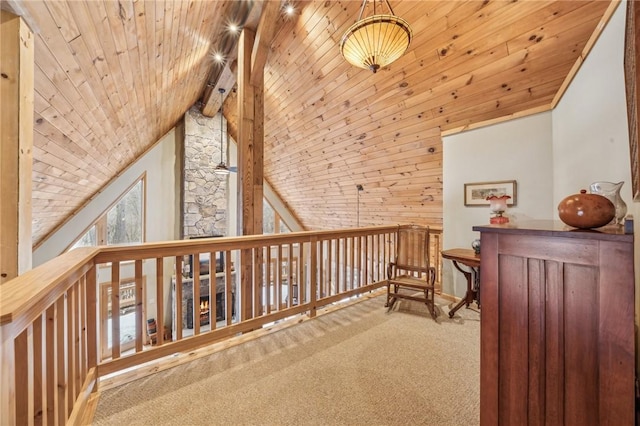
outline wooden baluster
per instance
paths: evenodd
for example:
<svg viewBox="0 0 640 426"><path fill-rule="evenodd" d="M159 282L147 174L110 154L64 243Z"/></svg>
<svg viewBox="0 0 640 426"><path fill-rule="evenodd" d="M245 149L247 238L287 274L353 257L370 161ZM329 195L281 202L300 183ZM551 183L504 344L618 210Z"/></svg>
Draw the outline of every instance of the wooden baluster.
<svg viewBox="0 0 640 426"><path fill-rule="evenodd" d="M215 307L217 290L217 262L216 251L209 252L209 284L208 291L209 295L208 302L208 310L209 322L210 330L214 330L216 321L215 311Z"/></svg>
<svg viewBox="0 0 640 426"><path fill-rule="evenodd" d="M251 294L250 296L251 304L248 319L254 318L261 315L263 311L263 297L261 289L262 282L261 275L259 277L257 274L258 269L263 267L263 265L258 263L258 251L262 252L262 248L251 248L252 269L252 279L250 289Z"/></svg>
<svg viewBox="0 0 640 426"><path fill-rule="evenodd" d="M87 317L87 367L90 369L97 366L98 340L98 336L97 329L98 325L97 314L98 310L97 295L97 274L96 266L92 265L86 276L86 295Z"/></svg>
<svg viewBox="0 0 640 426"><path fill-rule="evenodd" d="M346 291L348 289L347 268L347 262L348 240L345 236L345 238L341 238L342 252L342 287L341 285L342 291Z"/></svg>
<svg viewBox="0 0 640 426"><path fill-rule="evenodd" d="M379 282L380 278L380 273L381 251L381 234L377 234L373 236L375 242L374 259L374 265L373 282Z"/></svg>
<svg viewBox="0 0 640 426"><path fill-rule="evenodd" d="M156 292L157 314L158 320L156 321L158 346L164 345L164 328L165 324L164 317L164 287L163 258L156 258Z"/></svg>
<svg viewBox="0 0 640 426"><path fill-rule="evenodd" d="M377 267L376 258L377 240L376 235L371 235L371 269L370 273L371 277L371 282L375 282L376 280L376 275Z"/></svg>
<svg viewBox="0 0 640 426"><path fill-rule="evenodd" d="M209 307L208 305L209 313L209 318L210 330L216 330L217 314L216 306L217 294L217 251L213 251L208 255L210 256L209 267ZM222 256L222 253L219 254Z"/></svg>
<svg viewBox="0 0 640 426"><path fill-rule="evenodd" d="M29 396L30 392L29 373L29 364L34 361L29 358L28 343L28 336L31 332L31 325L15 338L14 345L15 370L10 377L15 377L15 415L17 425L29 424Z"/></svg>
<svg viewBox="0 0 640 426"><path fill-rule="evenodd" d="M135 350L137 354L143 350L143 343L144 333L146 333L146 321L143 315L143 300L144 296L143 291L143 275L142 260L137 258L134 265L135 285L135 313L136 335ZM176 275L181 278L180 274ZM181 303L177 303L181 307ZM180 298L176 300L182 300Z"/></svg>
<svg viewBox="0 0 640 426"><path fill-rule="evenodd" d="M192 293L192 311L193 325L194 335L200 335L200 284L201 286L200 277L200 253L195 253L193 256L193 268L192 273L193 279L192 284L193 288ZM160 333L160 323L157 324L158 329L158 333Z"/></svg>
<svg viewBox="0 0 640 426"><path fill-rule="evenodd" d="M77 355L75 342L76 338L77 312L77 306L76 302L77 296L77 288L75 284L68 289L67 310L67 349L68 353L67 364L67 382L69 387L67 405L68 413L71 413L77 392L76 379L77 372L76 367L76 359Z"/></svg>
<svg viewBox="0 0 640 426"><path fill-rule="evenodd" d="M317 249L318 241L317 237L312 237L311 240L309 269L310 271L310 300L311 308L309 317L316 317L317 307L317 297L319 289L317 285Z"/></svg>
<svg viewBox="0 0 640 426"><path fill-rule="evenodd" d="M69 407L70 413L73 409L73 406L82 386L80 368L80 336L79 332L80 322L80 286L78 281L73 286L72 314L71 341L70 351L72 352L72 374L70 374L70 379L73 383L73 389L70 408Z"/></svg>
<svg viewBox="0 0 640 426"><path fill-rule="evenodd" d="M369 269L368 243L368 236L364 236L364 246L363 250L364 260L364 280L363 285L369 284L370 282L368 273Z"/></svg>
<svg viewBox="0 0 640 426"><path fill-rule="evenodd" d="M119 358L121 354L120 343L120 306L119 302L120 292L120 273L119 262L113 261L111 269L111 303L112 341L112 358L115 359Z"/></svg>
<svg viewBox="0 0 640 426"><path fill-rule="evenodd" d="M85 275L81 277L79 297L80 315L79 327L80 345L80 375L83 381L87 374L88 370L87 363L87 307L86 303L87 299L87 277Z"/></svg>
<svg viewBox="0 0 640 426"><path fill-rule="evenodd" d="M305 260L305 256L304 243L301 242L299 246L300 248L299 258L301 263L299 267L300 275L298 282L299 299L298 302L300 304L305 303L306 299L306 273L307 268Z"/></svg>
<svg viewBox="0 0 640 426"><path fill-rule="evenodd" d="M363 285L362 278L362 238L363 237L360 236L356 237L356 248L355 248L357 259L356 257L357 279L357 283L359 287Z"/></svg>
<svg viewBox="0 0 640 426"><path fill-rule="evenodd" d="M43 323L45 316L43 312L33 323L33 380L32 378L33 388L32 394L33 398L33 417L34 425L39 425L43 424L43 416L44 412L43 403L43 394L44 388L43 371L45 367L46 352L43 351L44 332Z"/></svg>
<svg viewBox="0 0 640 426"><path fill-rule="evenodd" d="M322 297L327 297L331 295L333 284L333 243L331 239L327 239L326 242L327 251L326 266L326 290Z"/></svg>
<svg viewBox="0 0 640 426"><path fill-rule="evenodd" d="M227 326L232 324L234 298L233 296L234 292L237 293L239 285L241 281L239 275L242 269L238 268L236 271L236 277L235 286L232 286L231 261L231 251L226 251L224 256L225 264L225 292L224 296L225 300L225 317ZM236 312L240 312L239 308Z"/></svg>
<svg viewBox="0 0 640 426"><path fill-rule="evenodd" d="M178 341L182 340L183 336L183 328L185 325L182 320L183 315L182 306L182 300L183 296L182 292L183 288L182 273L184 267L183 262L183 256L176 256L176 260L175 262L176 266L175 293L175 299L174 303L175 309L175 319L176 323L175 330L176 335L175 338Z"/></svg>
<svg viewBox="0 0 640 426"><path fill-rule="evenodd" d="M293 290L293 283L294 279L293 272L293 264L295 257L293 251L293 244L289 242L288 249L288 258L287 281L288 288L287 295L288 293L287 303L287 307L291 307L293 303L293 299L294 295Z"/></svg>
<svg viewBox="0 0 640 426"><path fill-rule="evenodd" d="M327 265L325 251L326 242L327 241L323 240L319 242L319 247L318 251L320 262L319 274L320 292L320 297L324 297L327 291L328 285L328 281L326 275L326 271Z"/></svg>
<svg viewBox="0 0 640 426"><path fill-rule="evenodd" d="M341 272L341 253L340 248L342 239L336 237L335 244L336 250L335 261L336 281L335 290L334 294L338 294L342 286L341 285L340 270Z"/></svg>
<svg viewBox="0 0 640 426"><path fill-rule="evenodd" d="M46 320L45 327L45 351L46 355L45 376L45 399L44 403L45 407L45 424L52 425L55 423L55 405L57 391L56 380L55 350L56 346L55 341L55 332L56 308L54 303L46 311L45 316Z"/></svg>
<svg viewBox="0 0 640 426"><path fill-rule="evenodd" d="M347 240L347 244L349 248L349 252L348 269L347 267L348 275L346 276L350 277L346 280L347 290L351 290L355 288L355 280L353 279L353 275L355 272L354 261L355 263L355 254L353 250L353 245L355 240L354 237L348 237Z"/></svg>
<svg viewBox="0 0 640 426"><path fill-rule="evenodd" d="M56 375L56 386L57 390L55 402L55 408L58 425L65 424L67 418L66 407L67 391L68 387L66 381L65 361L66 355L66 348L64 344L65 340L65 302L66 294L64 294L56 301L55 316L55 337Z"/></svg>
<svg viewBox="0 0 640 426"><path fill-rule="evenodd" d="M270 290L272 285L278 285L274 282L273 278L277 281L279 277L273 277L274 272L277 276L277 272L280 258L278 255L275 260L275 264L272 269L271 247L267 245L266 249L265 264L266 270L264 283L265 285L262 290L265 294L265 306L267 315L271 312Z"/></svg>
<svg viewBox="0 0 640 426"><path fill-rule="evenodd" d="M282 307L282 278L283 256L282 246L283 245L279 244L277 254L277 264L278 266L276 279L277 283L275 290L276 309L281 311Z"/></svg>

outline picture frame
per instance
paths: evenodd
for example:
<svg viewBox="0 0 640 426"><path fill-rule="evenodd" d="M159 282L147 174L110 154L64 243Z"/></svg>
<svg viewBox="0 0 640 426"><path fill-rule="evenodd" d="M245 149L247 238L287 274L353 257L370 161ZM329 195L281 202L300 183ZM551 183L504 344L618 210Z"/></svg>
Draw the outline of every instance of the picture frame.
<svg viewBox="0 0 640 426"><path fill-rule="evenodd" d="M506 180L502 181L492 181L486 182L464 183L464 206L489 206L489 202L486 198L492 195L498 196L505 195L511 197L507 202L507 206L515 206L517 203L517 184L516 180Z"/></svg>
<svg viewBox="0 0 640 426"><path fill-rule="evenodd" d="M635 201L640 201L640 149L638 141L639 133L638 106L638 101L640 88L638 85L638 62L640 62L640 50L637 44L640 34L640 30L637 25L636 21L640 19L640 3L633 1L627 2L626 19L626 25L624 59L624 68L629 140L632 194Z"/></svg>

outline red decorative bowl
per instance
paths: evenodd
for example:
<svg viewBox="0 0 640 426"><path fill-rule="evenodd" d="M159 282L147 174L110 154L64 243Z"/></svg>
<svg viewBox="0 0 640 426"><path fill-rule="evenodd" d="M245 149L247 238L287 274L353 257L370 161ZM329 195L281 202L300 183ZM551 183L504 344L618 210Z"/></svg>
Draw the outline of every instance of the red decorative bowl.
<svg viewBox="0 0 640 426"><path fill-rule="evenodd" d="M585 190L581 190L579 194L573 194L563 199L558 206L558 211L560 219L566 224L573 227L584 229L597 228L606 225L612 221L615 216L615 206L606 197L595 194L587 194Z"/></svg>

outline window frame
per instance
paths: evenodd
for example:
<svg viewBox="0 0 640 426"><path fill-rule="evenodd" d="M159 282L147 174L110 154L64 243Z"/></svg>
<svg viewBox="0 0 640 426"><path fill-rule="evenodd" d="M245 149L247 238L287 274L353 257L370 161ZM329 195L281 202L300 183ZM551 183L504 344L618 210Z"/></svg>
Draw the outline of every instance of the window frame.
<svg viewBox="0 0 640 426"><path fill-rule="evenodd" d="M96 226L96 246L107 245L107 216L111 209L121 201L137 185L142 181L141 196L141 243L146 242L146 191L147 187L146 176L146 172L143 172L136 180L121 193L119 197L100 213L97 219L96 219L88 226L68 245L64 251L66 252L72 249L77 243L92 227Z"/></svg>
<svg viewBox="0 0 640 426"><path fill-rule="evenodd" d="M291 227L282 217L270 202L263 196L263 202L269 205L274 214L274 221L273 228L274 230L273 235L281 233L281 223L285 225L291 233ZM264 233L264 222L263 224L263 235ZM263 223L264 221L264 212L263 214Z"/></svg>

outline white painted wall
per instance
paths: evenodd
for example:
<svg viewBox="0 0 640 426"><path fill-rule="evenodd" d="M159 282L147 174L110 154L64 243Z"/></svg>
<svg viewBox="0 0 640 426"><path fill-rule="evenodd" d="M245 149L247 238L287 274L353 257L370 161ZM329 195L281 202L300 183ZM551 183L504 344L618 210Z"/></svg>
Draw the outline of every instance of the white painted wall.
<svg viewBox="0 0 640 426"><path fill-rule="evenodd" d="M551 113L542 113L499 124L461 133L443 138L443 216L444 248L462 247L470 248L473 240L479 237L479 233L472 231L473 225L483 225L489 223L490 213L488 207L464 207L464 183L510 180L517 180L517 204L506 212L511 222L535 219L551 219L553 177L551 172L552 154ZM453 268L451 262L445 261L443 265L443 293L463 296L466 290L466 281L462 275Z"/></svg>
<svg viewBox="0 0 640 426"><path fill-rule="evenodd" d="M554 206L566 196L577 193L581 189L587 189L593 181L626 182L622 189L622 197L628 204L631 200L631 182L624 71L623 65L624 53L625 13L626 4L622 3L614 14L558 105L554 110L552 118L553 140Z"/></svg>

